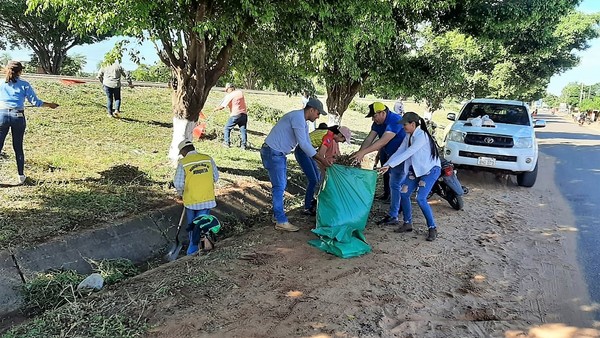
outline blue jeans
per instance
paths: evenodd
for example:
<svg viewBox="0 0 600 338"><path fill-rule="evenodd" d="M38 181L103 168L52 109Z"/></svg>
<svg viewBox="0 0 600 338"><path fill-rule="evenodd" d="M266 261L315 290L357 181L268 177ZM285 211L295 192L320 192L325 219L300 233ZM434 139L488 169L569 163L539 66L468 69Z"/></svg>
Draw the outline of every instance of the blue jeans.
<svg viewBox="0 0 600 338"><path fill-rule="evenodd" d="M120 111L121 99L121 89L120 87L116 88L106 87L108 86L103 86L105 94L106 94L107 98L107 110L108 114L112 115L114 111L118 111ZM114 110L113 109L113 99L114 101Z"/></svg>
<svg viewBox="0 0 600 338"><path fill-rule="evenodd" d="M231 131L236 125L239 126L241 137L241 146L246 148L247 142L247 114L240 114L236 116L231 116L228 120L224 128L224 142L226 145L230 145L230 135Z"/></svg>
<svg viewBox="0 0 600 338"><path fill-rule="evenodd" d="M201 237L198 232L201 231L197 227L193 227L193 231L188 231L188 236L190 243L187 250L187 255L193 254L199 250L199 242L196 242L192 239ZM210 209L192 210L194 209L185 208L186 217L187 225L189 226L195 218L201 215L210 215Z"/></svg>
<svg viewBox="0 0 600 338"><path fill-rule="evenodd" d="M389 216L393 218L398 218L400 210L401 204L401 186L406 176L403 170L404 166L405 165L401 164L387 171L390 173L390 201ZM405 210L403 205L402 204L403 210Z"/></svg>
<svg viewBox="0 0 600 338"><path fill-rule="evenodd" d="M23 144L24 134L26 127L26 120L23 113L12 109L0 109L0 152L2 151L6 137L10 129L12 132L12 142L16 160L18 173L20 175L24 175L24 155Z"/></svg>
<svg viewBox="0 0 600 338"><path fill-rule="evenodd" d="M297 146L294 152L295 157L307 178L308 182L306 189L306 193L305 197L304 206L305 209L310 209L312 205L312 201L314 197L317 185L320 180L320 171L315 160L311 158L298 146Z"/></svg>
<svg viewBox="0 0 600 338"><path fill-rule="evenodd" d="M287 183L287 163L286 154L274 150L265 144L261 148L260 152L263 165L268 172L270 181L272 184L272 189L273 211L277 223L282 223L289 222L284 210L284 193Z"/></svg>
<svg viewBox="0 0 600 338"><path fill-rule="evenodd" d="M439 178L441 168L437 166L431 169L427 174L421 177L416 177L414 172L410 171L405 181L404 181L401 193L401 202L403 210L404 223L412 223L412 215L410 197L414 190L418 188L416 200L425 218L429 228L436 228L436 226L431 208L427 201L427 197L437 179Z"/></svg>
<svg viewBox="0 0 600 338"><path fill-rule="evenodd" d="M383 174L383 193L386 197L390 195L390 171L389 171ZM379 160L382 166L389 159L389 157L385 151L385 150L381 149L379 152Z"/></svg>

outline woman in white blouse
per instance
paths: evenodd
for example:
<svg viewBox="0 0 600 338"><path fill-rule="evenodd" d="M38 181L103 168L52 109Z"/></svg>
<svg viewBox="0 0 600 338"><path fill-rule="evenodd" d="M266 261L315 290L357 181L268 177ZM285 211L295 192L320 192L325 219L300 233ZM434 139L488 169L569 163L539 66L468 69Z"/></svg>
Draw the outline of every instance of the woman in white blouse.
<svg viewBox="0 0 600 338"><path fill-rule="evenodd" d="M427 196L440 174L441 166L437 147L432 137L429 133L424 119L414 112L408 112L403 115L401 122L407 135L398 149L378 171L384 173L391 168L403 164L404 173L407 175L401 187L401 203L404 222L395 232L407 232L412 231L412 214L410 196L418 188L416 200L426 220L429 229L426 241L434 241L437 236L437 229L431 208L427 202Z"/></svg>

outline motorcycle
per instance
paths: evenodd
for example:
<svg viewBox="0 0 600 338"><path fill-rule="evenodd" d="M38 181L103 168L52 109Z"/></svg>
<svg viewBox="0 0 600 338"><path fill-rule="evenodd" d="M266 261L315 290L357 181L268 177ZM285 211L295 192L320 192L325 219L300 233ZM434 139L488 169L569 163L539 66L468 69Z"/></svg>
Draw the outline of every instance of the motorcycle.
<svg viewBox="0 0 600 338"><path fill-rule="evenodd" d="M440 174L427 198L429 199L433 194L437 194L448 202L455 210L459 210L463 209L464 203L462 196L468 192L468 188L462 186L456 175L456 172L452 163L440 157L441 161L441 169Z"/></svg>

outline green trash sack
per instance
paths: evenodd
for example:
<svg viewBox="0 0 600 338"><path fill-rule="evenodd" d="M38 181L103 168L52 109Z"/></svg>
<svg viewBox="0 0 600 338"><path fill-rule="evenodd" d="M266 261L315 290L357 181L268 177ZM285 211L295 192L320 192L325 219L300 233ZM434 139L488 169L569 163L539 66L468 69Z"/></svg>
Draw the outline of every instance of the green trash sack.
<svg viewBox="0 0 600 338"><path fill-rule="evenodd" d="M355 257L370 252L371 248L367 243L362 232L367 223L374 196L377 177L377 173L374 171L335 164L327 169L326 178L318 198L318 206L316 219L317 223L316 228L312 232L319 236L319 239L309 241L310 244L322 250L343 258Z"/></svg>

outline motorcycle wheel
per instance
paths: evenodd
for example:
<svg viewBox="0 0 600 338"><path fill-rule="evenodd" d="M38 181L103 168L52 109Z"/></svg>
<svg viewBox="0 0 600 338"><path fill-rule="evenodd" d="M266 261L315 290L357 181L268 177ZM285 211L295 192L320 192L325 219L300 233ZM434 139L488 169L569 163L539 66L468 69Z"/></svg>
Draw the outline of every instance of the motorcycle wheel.
<svg viewBox="0 0 600 338"><path fill-rule="evenodd" d="M464 206L464 202L462 196L458 196L454 191L447 191L446 194L446 199L451 206L456 210L462 210Z"/></svg>

